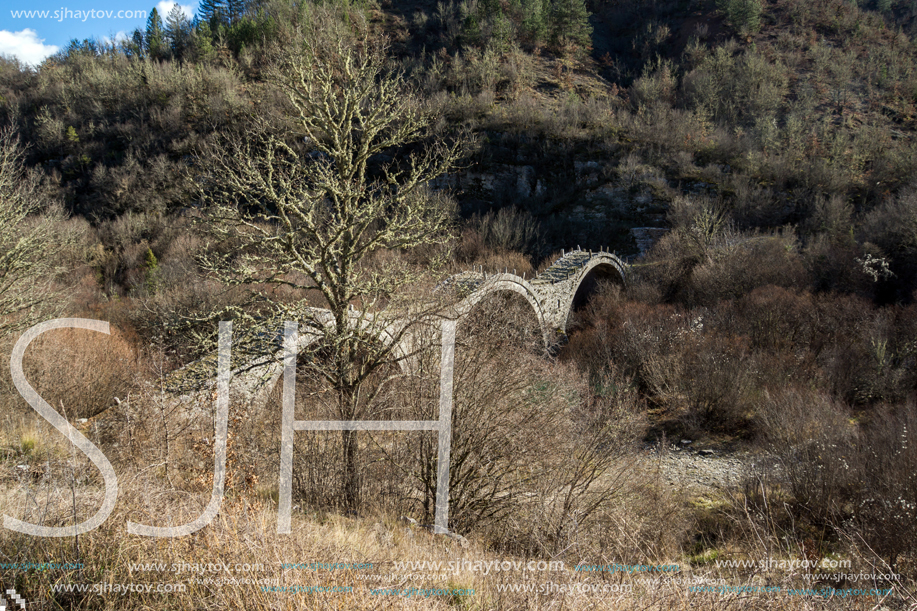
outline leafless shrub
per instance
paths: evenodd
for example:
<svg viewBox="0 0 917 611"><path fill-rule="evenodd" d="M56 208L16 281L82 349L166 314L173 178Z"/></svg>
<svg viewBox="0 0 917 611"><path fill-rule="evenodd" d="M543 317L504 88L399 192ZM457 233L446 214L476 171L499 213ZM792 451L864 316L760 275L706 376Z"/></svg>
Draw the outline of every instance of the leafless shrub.
<svg viewBox="0 0 917 611"><path fill-rule="evenodd" d="M845 417L844 408L824 394L797 388L789 388L765 395L764 400L758 407L757 416L774 454L780 458L781 469L800 513L821 526L838 522L843 514L843 505L848 498L855 480L856 460L855 452L856 432Z"/></svg>
<svg viewBox="0 0 917 611"><path fill-rule="evenodd" d="M686 418L694 431L718 429L728 431L747 429L751 414L750 392L752 388L751 361L749 348L743 338L721 334L708 333L698 337L685 351L685 367L684 380L680 381L690 410Z"/></svg>
<svg viewBox="0 0 917 611"><path fill-rule="evenodd" d="M835 242L853 242L853 227L852 220L853 208L849 201L838 194L827 198L819 196L814 205L814 212L810 219L813 230L823 233Z"/></svg>
<svg viewBox="0 0 917 611"><path fill-rule="evenodd" d="M807 287L808 279L793 231L783 231L769 235L744 235L730 232L720 237L714 244L713 254L693 270L689 292L689 303L710 304L717 300L740 297L757 287L770 284L787 287Z"/></svg>
<svg viewBox="0 0 917 611"><path fill-rule="evenodd" d="M63 400L72 419L92 417L114 405L114 397L125 397L134 384L139 367L134 344L126 333L113 327L109 336L90 331L74 329L64 329L49 331L33 341L25 356L24 365L27 380L46 401L55 407ZM14 390L11 399L25 408L25 403Z"/></svg>
<svg viewBox="0 0 917 611"><path fill-rule="evenodd" d="M526 211L513 208L502 208L497 213L489 212L483 216L476 217L472 222L483 240L490 247L506 250L528 252L537 246L541 232L537 221Z"/></svg>
<svg viewBox="0 0 917 611"><path fill-rule="evenodd" d="M911 438L917 425L917 407L912 399L897 409L878 411L869 426L859 447L858 476L859 492L853 500L854 523L857 530L873 551L880 555L893 569L897 568L902 557L914 555L917 537L917 450Z"/></svg>
<svg viewBox="0 0 917 611"><path fill-rule="evenodd" d="M733 176L728 182L735 193L733 205L731 212L732 217L740 228L772 227L784 225L792 209L783 198L776 194L770 189L764 188L754 183L745 176Z"/></svg>
<svg viewBox="0 0 917 611"><path fill-rule="evenodd" d="M674 66L670 61L658 59L658 61L648 63L643 75L636 80L629 91L631 102L638 108L658 104L665 105L674 103L674 97L677 84L674 74Z"/></svg>
<svg viewBox="0 0 917 611"><path fill-rule="evenodd" d="M509 548L525 550L529 553L554 555L584 544L595 550L602 547L590 541L606 524L608 504L621 501L636 465L634 443L645 424L642 407L636 388L612 366L592 386L592 395L571 413L574 427L566 432L571 437L552 450L558 454L557 461L540 481L533 482L535 493L530 502L521 504L512 520L514 527L511 535L503 537L504 544L512 543Z"/></svg>
<svg viewBox="0 0 917 611"><path fill-rule="evenodd" d="M66 298L57 282L59 275L64 271L61 259L69 253L77 236L66 231L65 214L57 202L45 200L47 194L37 173L24 171L25 150L15 130L9 126L0 129L0 336L5 336L28 327L60 312L66 303Z"/></svg>

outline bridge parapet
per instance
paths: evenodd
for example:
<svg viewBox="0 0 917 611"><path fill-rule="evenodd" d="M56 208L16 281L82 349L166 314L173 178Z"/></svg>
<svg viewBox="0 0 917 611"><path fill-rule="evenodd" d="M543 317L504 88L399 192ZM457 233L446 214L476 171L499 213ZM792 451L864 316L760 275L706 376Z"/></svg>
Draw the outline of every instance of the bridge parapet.
<svg viewBox="0 0 917 611"><path fill-rule="evenodd" d="M554 333L565 334L568 319L573 307L575 297L583 284L591 274L615 277L623 284L626 280L626 265L616 254L605 251L590 251L578 249L563 255L543 272L535 277L531 283L539 298L545 318L545 322Z"/></svg>

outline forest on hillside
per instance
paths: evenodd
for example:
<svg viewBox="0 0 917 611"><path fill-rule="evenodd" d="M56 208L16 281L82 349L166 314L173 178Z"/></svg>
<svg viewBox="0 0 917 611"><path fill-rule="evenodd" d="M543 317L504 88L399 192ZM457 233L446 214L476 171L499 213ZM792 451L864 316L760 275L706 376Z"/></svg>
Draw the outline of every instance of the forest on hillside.
<svg viewBox="0 0 917 611"><path fill-rule="evenodd" d="M110 335L60 328L34 339L24 357L25 376L42 397L110 457L123 487L105 524L81 536L46 538L0 529L0 580L40 609L383 608L359 570L299 573L279 568L289 562L374 563L386 575L406 560L511 559L564 562L570 570L549 579L597 594L508 589L524 576L460 571L419 581L454 593L398 598L404 609L917 608L917 391L917 9L909 0L341 0L203 0L193 21L177 7L118 41L77 40L35 68L0 56L0 332L6 356L28 327L57 317L108 321ZM491 294L457 319L449 492L451 538L428 533L437 504L437 437L427 433L297 430L290 444L293 535L278 528L287 419L426 421L439 417L441 337L428 331L480 282L504 274L545 281L570 252L613 251L629 264L623 277L589 275L563 325L547 330L520 293ZM13 373L0 374L0 514L61 529L94 516L110 482L27 405ZM219 454L216 377L219 321L232 321L232 375L279 363L287 319L318 338L297 357L294 408L276 376L257 401L231 396L220 517L194 535L162 540L126 534L125 522L164 527L193 520L218 484L211 462ZM271 587L349 587L348 596L187 579L182 589L115 597L59 589L60 584L177 581L167 570L135 568L152 561L267 563ZM573 566L680 566L651 584L624 574ZM844 572L761 568L761 560L846 568ZM79 563L75 570L14 570L14 563Z"/></svg>

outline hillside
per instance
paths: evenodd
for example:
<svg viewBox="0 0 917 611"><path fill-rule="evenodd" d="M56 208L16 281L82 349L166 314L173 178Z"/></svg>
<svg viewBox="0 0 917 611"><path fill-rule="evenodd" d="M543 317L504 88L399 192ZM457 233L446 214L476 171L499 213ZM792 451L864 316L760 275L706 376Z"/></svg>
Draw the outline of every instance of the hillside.
<svg viewBox="0 0 917 611"><path fill-rule="evenodd" d="M35 69L0 57L0 334L8 356L25 329L62 316L110 322L108 337L86 329L47 331L25 352L24 375L41 396L103 451L121 482L119 501L103 526L81 535L46 538L0 529L0 580L39 609L388 608L387 595L397 608L466 609L916 609L917 582L917 448L907 436L917 428L917 10L904 0L377 0L316 2L207 0L194 21L156 21L116 42L77 41ZM94 515L111 483L23 400L14 373L0 375L0 513L59 529ZM451 410L449 536L433 535L442 465L433 421L446 404ZM564 562L559 573L408 570L408 562ZM125 522L163 527L191 521L218 489L225 497L217 518L191 535L158 539L128 533ZM263 584L158 568L158 564L266 563ZM417 422L421 432L294 429L292 421ZM218 362L259 391L229 396L226 437L220 438ZM599 251L614 251L629 263L626 273L557 271L559 261L588 261ZM99 583L183 585L120 597L62 587ZM310 340L281 379L286 320ZM456 316L453 303L489 279L500 288ZM563 293L525 291L558 275L577 278ZM446 588L449 593L380 593L372 580L386 587ZM223 320L233 322L231 354L217 358ZM79 570L20 568L41 561L80 564ZM339 572L291 569L305 563L345 563ZM280 530L283 507L292 512L293 535ZM452 353L442 321L455 317Z"/></svg>

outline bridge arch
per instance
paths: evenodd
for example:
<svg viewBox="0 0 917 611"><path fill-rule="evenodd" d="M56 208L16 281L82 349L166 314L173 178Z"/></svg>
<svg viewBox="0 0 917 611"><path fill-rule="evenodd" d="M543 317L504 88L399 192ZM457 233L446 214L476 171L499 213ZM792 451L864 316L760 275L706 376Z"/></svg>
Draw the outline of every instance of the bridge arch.
<svg viewBox="0 0 917 611"><path fill-rule="evenodd" d="M566 313L564 321L564 331L566 328L566 321L572 313L585 305L597 288L599 282L610 280L624 286L626 279L624 263L616 256L603 253L602 255L593 257L586 263L577 275L568 292L563 308Z"/></svg>
<svg viewBox="0 0 917 611"><path fill-rule="evenodd" d="M581 307L597 286L598 282L606 280L611 280L620 284L625 285L625 275L622 262L615 257L597 257L590 260L584 267L570 293L570 309Z"/></svg>
<svg viewBox="0 0 917 611"><path fill-rule="evenodd" d="M456 318L464 317L479 303L492 294L503 292L513 292L522 296L531 306L542 334L544 345L548 348L550 339L544 313L536 291L526 280L514 274L503 273L489 276L469 295L455 307L454 314Z"/></svg>

